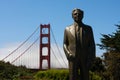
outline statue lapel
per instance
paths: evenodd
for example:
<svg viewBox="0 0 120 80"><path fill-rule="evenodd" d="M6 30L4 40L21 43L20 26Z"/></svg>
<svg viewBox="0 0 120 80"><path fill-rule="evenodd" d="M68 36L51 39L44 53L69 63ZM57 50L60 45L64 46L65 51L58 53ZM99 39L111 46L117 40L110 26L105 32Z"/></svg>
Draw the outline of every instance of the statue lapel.
<svg viewBox="0 0 120 80"><path fill-rule="evenodd" d="M72 24L69 28L69 30L72 36L75 38L75 26L73 25Z"/></svg>

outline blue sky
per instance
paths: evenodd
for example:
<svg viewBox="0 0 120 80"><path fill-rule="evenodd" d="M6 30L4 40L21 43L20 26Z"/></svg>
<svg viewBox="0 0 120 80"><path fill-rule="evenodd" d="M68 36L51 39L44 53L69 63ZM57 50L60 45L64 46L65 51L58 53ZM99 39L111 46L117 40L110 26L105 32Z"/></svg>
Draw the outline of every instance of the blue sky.
<svg viewBox="0 0 120 80"><path fill-rule="evenodd" d="M0 0L0 48L5 48L6 46L6 45L19 42L23 42L40 24L50 24L53 30L57 43L62 47L63 41L63 36L65 27L71 25L73 22L73 20L71 16L71 13L74 8L79 8L83 10L84 12L84 17L83 21L84 23L89 25L92 26L94 32L94 36L96 44L99 43L100 43L101 33L104 34L110 34L116 30L116 26L115 28L114 24L120 24L120 1L118 0ZM96 53L98 56L102 54L102 52L97 46L97 50Z"/></svg>

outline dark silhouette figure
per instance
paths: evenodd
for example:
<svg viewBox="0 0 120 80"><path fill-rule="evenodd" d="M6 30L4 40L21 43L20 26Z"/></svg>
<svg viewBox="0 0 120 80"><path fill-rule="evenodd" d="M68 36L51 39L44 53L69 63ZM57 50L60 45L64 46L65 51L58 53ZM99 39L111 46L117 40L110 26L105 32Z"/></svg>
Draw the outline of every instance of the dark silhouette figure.
<svg viewBox="0 0 120 80"><path fill-rule="evenodd" d="M83 18L84 12L82 10L78 9L74 9L72 12L72 16L74 20L74 23L71 25L67 27L66 28L64 32L64 40L63 45L64 51L68 60L69 64L69 80L89 80L89 69L95 57L95 45L93 33L92 28L90 26L83 24L82 20Z"/></svg>

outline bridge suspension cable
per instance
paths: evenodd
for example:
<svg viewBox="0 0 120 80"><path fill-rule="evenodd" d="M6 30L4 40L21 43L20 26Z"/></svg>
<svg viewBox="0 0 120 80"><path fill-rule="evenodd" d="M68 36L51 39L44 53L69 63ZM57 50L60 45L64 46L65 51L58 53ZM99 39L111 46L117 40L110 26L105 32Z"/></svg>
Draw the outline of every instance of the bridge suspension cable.
<svg viewBox="0 0 120 80"><path fill-rule="evenodd" d="M59 48L56 40L53 32L52 27L51 28L52 35L56 45L61 57L65 65L66 67L67 65L62 55L62 53Z"/></svg>
<svg viewBox="0 0 120 80"><path fill-rule="evenodd" d="M37 31L39 29L39 25L32 34L21 44L14 50L4 58L1 60L3 61L15 52L27 42Z"/></svg>
<svg viewBox="0 0 120 80"><path fill-rule="evenodd" d="M13 63L17 60L30 49L39 39L39 36L28 48L15 59L10 63Z"/></svg>
<svg viewBox="0 0 120 80"><path fill-rule="evenodd" d="M61 66L62 68L63 66L55 54L52 48L51 49L51 50L56 59L59 63Z"/></svg>

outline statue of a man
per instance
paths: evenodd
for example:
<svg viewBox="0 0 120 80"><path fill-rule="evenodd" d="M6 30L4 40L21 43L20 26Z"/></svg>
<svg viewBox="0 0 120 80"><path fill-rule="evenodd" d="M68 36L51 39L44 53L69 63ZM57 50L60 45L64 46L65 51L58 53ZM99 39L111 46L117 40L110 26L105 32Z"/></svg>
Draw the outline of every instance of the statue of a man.
<svg viewBox="0 0 120 80"><path fill-rule="evenodd" d="M74 9L72 12L72 18L74 19L74 23L71 25L65 28L64 35L63 48L69 63L69 80L79 80L77 79L84 80L89 80L89 69L95 57L95 45L93 33L91 26L87 25L85 25L82 21L84 13L81 9ZM80 77L79 75L80 73Z"/></svg>

